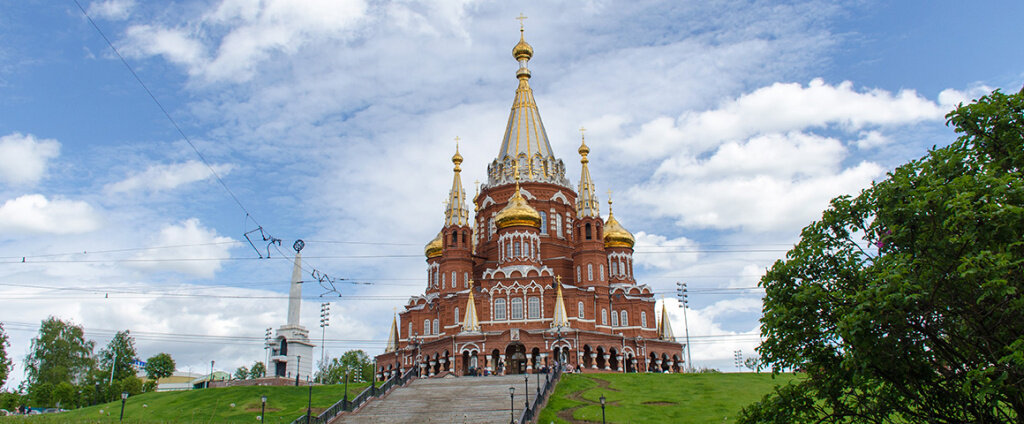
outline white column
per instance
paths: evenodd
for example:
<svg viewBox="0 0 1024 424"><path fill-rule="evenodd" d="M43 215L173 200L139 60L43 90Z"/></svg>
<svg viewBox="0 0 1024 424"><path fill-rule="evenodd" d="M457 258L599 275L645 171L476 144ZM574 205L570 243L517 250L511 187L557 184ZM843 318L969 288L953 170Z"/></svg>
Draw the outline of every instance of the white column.
<svg viewBox="0 0 1024 424"><path fill-rule="evenodd" d="M287 324L290 326L298 326L300 322L300 314L302 290L301 281L302 283L301 252L297 252L295 256L289 296L288 313L288 319Z"/></svg>

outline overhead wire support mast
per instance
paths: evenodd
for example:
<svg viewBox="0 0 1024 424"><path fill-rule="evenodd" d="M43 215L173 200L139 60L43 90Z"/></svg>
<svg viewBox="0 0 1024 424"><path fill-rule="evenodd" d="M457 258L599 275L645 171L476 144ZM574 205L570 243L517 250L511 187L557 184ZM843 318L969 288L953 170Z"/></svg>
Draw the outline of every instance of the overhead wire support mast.
<svg viewBox="0 0 1024 424"><path fill-rule="evenodd" d="M691 373L694 371L693 367L691 354L690 339L688 329L688 320L687 316L688 302L687 283L683 282L676 282L677 290L678 306L683 309L684 315L684 325L686 341L687 357L687 367Z"/></svg>

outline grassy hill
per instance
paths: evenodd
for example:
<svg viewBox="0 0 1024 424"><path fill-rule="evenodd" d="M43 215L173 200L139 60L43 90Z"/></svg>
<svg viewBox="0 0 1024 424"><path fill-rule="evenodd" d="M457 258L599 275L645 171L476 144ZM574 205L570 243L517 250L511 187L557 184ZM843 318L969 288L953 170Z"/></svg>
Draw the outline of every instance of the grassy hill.
<svg viewBox="0 0 1024 424"><path fill-rule="evenodd" d="M261 405L260 395L267 395L266 423L289 423L307 410L308 386L291 387L243 387L217 388L176 392L147 393L128 398L124 413L124 423L258 423ZM118 401L61 413L22 417L0 417L0 423L107 423L118 422L121 405ZM317 414L342 398L345 385L313 386L312 405L313 414ZM349 383L349 399L363 390L369 383Z"/></svg>
<svg viewBox="0 0 1024 424"><path fill-rule="evenodd" d="M538 423L552 423L601 422L601 409L599 399L603 394L606 398L606 420L610 423L712 423L732 422L743 407L761 398L777 385L785 384L798 376L791 374L779 375L773 379L770 373L757 374L749 373L711 373L707 374L583 374L565 375L551 396L548 404L539 417Z"/></svg>

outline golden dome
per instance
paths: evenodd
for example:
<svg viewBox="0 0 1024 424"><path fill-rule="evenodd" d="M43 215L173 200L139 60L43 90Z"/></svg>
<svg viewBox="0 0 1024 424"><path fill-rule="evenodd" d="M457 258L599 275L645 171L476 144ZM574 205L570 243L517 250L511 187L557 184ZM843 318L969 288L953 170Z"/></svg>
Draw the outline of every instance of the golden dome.
<svg viewBox="0 0 1024 424"><path fill-rule="evenodd" d="M541 227L541 218L539 213L527 203L521 194L517 183L515 194L509 200L507 206L500 211L495 218L495 223L498 228L505 228L511 226L520 225L531 226L537 228Z"/></svg>
<svg viewBox="0 0 1024 424"><path fill-rule="evenodd" d="M615 218L611 210L612 201L609 197L609 216L604 227L604 245L606 248L611 247L619 247L632 248L635 244L635 237L619 223Z"/></svg>
<svg viewBox="0 0 1024 424"><path fill-rule="evenodd" d="M514 58L518 61L523 59L528 60L532 58L533 52L532 46L525 42L523 30L521 28L521 39L519 43L513 48L513 54Z"/></svg>
<svg viewBox="0 0 1024 424"><path fill-rule="evenodd" d="M442 255L443 249L442 233L440 231L435 238L426 245L424 251L425 255L428 259L438 257Z"/></svg>

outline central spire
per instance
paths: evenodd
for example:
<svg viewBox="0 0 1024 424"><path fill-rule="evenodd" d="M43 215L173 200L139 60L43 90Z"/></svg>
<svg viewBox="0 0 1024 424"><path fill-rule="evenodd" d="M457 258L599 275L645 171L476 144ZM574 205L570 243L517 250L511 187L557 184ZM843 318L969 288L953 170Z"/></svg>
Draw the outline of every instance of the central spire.
<svg viewBox="0 0 1024 424"><path fill-rule="evenodd" d="M529 82L532 74L527 64L533 55L533 48L525 40L524 30L521 26L521 36L518 44L514 46L512 53L519 65L516 74L518 84L500 150L495 161L490 165L488 185L495 185L512 183L513 168L519 168L523 180L533 182L548 182L570 187L564 176L564 165L554 155Z"/></svg>
<svg viewBox="0 0 1024 424"><path fill-rule="evenodd" d="M596 188L591 178L588 166L589 161L588 156L590 149L585 143L584 132L587 130L581 126L581 145L578 150L581 157L581 177L579 185L577 203L577 213L579 217L599 217L600 213L599 209L599 205L596 194Z"/></svg>
<svg viewBox="0 0 1024 424"><path fill-rule="evenodd" d="M459 138L456 136L456 151L452 158L454 169L453 185L450 191L445 213L445 226L464 226L469 225L469 210L466 204L466 196L461 181L460 175L463 158L459 152L458 146Z"/></svg>

